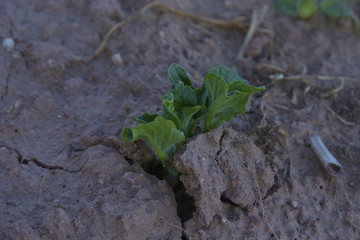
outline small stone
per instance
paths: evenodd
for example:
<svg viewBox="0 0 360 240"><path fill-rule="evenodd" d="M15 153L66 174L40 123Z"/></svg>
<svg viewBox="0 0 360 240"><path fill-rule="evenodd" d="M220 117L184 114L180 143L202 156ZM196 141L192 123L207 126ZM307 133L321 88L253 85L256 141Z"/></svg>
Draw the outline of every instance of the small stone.
<svg viewBox="0 0 360 240"><path fill-rule="evenodd" d="M164 39L165 35L166 34L162 31L159 31L159 34L160 38Z"/></svg>
<svg viewBox="0 0 360 240"><path fill-rule="evenodd" d="M12 50L13 49L15 45L15 40L14 42L13 38L9 37L8 38L4 38L2 42L2 46L8 51Z"/></svg>
<svg viewBox="0 0 360 240"><path fill-rule="evenodd" d="M103 185L105 182L103 178L99 178L101 179L98 179L99 184Z"/></svg>
<svg viewBox="0 0 360 240"><path fill-rule="evenodd" d="M295 208L297 208L299 204L297 201L293 200L291 200L291 205Z"/></svg>
<svg viewBox="0 0 360 240"><path fill-rule="evenodd" d="M224 223L228 222L228 219L226 217L222 217L221 221Z"/></svg>
<svg viewBox="0 0 360 240"><path fill-rule="evenodd" d="M117 53L113 55L112 58L112 63L116 65L122 65L123 63L123 61L121 55L118 53Z"/></svg>

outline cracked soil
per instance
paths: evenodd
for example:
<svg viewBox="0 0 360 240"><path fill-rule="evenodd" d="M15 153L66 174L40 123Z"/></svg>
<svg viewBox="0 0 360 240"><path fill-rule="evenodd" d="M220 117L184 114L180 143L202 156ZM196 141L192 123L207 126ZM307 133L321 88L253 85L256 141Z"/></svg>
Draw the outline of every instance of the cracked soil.
<svg viewBox="0 0 360 240"><path fill-rule="evenodd" d="M151 8L134 17L134 13L150 2L122 0L36 0L32 1L0 0L0 39L12 37L16 44L12 50L0 49L0 239L34 240L49 239L189 239L360 239L360 42L355 33L353 23L347 19L331 19L321 14L305 21L280 14L270 6L260 31L254 35L242 58L237 57L247 33L247 28L223 27L180 15L173 11ZM166 69L174 62L183 66L195 84L200 85L203 77L211 67L222 64L233 68L253 85L265 85L267 90L251 97L246 114L237 116L221 127L189 139L173 158L173 164L182 174L179 179L163 174L158 161L143 142L125 143L119 138L123 128L136 124L130 119L145 112L160 113L161 97L171 88ZM265 1L218 1L160 0L164 5L189 13L227 22L240 16L245 25L250 25L252 10L260 13ZM308 136L317 133L343 167L338 175L330 176L309 147ZM127 23L112 34L103 51L90 61L80 61L91 57L112 26L123 21ZM352 10L360 16L359 3L351 3Z"/></svg>

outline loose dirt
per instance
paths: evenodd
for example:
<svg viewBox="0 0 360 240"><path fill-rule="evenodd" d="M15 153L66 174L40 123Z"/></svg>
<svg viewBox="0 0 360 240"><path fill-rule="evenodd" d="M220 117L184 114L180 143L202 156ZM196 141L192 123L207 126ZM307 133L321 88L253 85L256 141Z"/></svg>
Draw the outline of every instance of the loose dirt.
<svg viewBox="0 0 360 240"><path fill-rule="evenodd" d="M12 37L16 45L10 50L0 47L0 182L0 239L281 239L360 239L360 233L360 67L360 43L351 21L346 19L331 19L319 13L308 21L290 18L277 12L270 6L263 22L240 58L238 54L245 40L253 11L262 12L264 1L160 1L166 8L155 5L138 13L150 1L83 0L14 1L0 2L0 39ZM183 66L197 86L211 67L222 64L233 68L253 85L265 85L267 90L251 97L246 114L237 116L223 126L208 133L195 136L187 141L174 157L173 164L182 174L179 179L164 174L158 161L144 142L124 143L120 137L122 128L136 125L131 119L145 112L160 113L161 97L171 88L166 69L174 62ZM309 134L317 133L343 167L339 174L332 176L326 171L309 147ZM354 2L352 11L360 13L360 6ZM94 54L105 38L106 44ZM113 26L117 26L111 35L106 35Z"/></svg>

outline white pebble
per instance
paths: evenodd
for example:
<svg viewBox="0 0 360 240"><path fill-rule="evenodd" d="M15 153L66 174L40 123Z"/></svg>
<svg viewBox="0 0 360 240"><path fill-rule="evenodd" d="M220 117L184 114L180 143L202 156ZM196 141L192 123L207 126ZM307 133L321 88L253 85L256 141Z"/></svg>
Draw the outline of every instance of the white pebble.
<svg viewBox="0 0 360 240"><path fill-rule="evenodd" d="M293 200L291 200L291 205L295 208L297 208L299 204L297 201Z"/></svg>
<svg viewBox="0 0 360 240"><path fill-rule="evenodd" d="M7 50L9 51L12 50L12 49L15 45L15 40L14 42L13 38L9 37L8 38L4 38L2 42L2 46Z"/></svg>
<svg viewBox="0 0 360 240"><path fill-rule="evenodd" d="M222 217L221 221L224 223L225 223L229 220L225 217Z"/></svg>
<svg viewBox="0 0 360 240"><path fill-rule="evenodd" d="M121 55L118 53L117 53L113 55L112 58L112 63L116 65L122 65L123 61Z"/></svg>

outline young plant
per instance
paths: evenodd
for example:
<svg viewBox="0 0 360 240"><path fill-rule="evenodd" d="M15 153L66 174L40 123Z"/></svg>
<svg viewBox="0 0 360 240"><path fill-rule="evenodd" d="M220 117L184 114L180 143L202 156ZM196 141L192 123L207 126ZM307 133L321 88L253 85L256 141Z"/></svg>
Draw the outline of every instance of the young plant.
<svg viewBox="0 0 360 240"><path fill-rule="evenodd" d="M346 6L345 1L355 1L353 0L325 0L321 1L313 0L302 0L298 1L294 0L276 0L274 5L277 10L285 14L296 17L299 17L303 19L307 19L314 15L314 14L320 10L330 17L337 18L347 17L353 20L356 24L357 31L359 29L359 23L357 17L353 15L352 11Z"/></svg>
<svg viewBox="0 0 360 240"><path fill-rule="evenodd" d="M201 128L203 133L207 132L219 126L222 122L231 120L232 117L240 113L245 113L246 109L246 104L250 95L264 90L265 86L256 87L252 86L244 79L239 76L235 70L220 65L214 68L205 76L203 85L199 88L195 88L184 69L173 62L169 67L168 72L169 78L172 84L172 88L163 98L163 110L161 115L145 113L142 115L133 119L141 124L131 128L125 128L122 134L123 141L128 142L140 139L144 140L153 150L162 163L163 167L167 169L171 174L176 175L180 174L171 165L170 159L175 153L178 148L184 143L185 139L196 134L194 128L202 119L203 125Z"/></svg>

